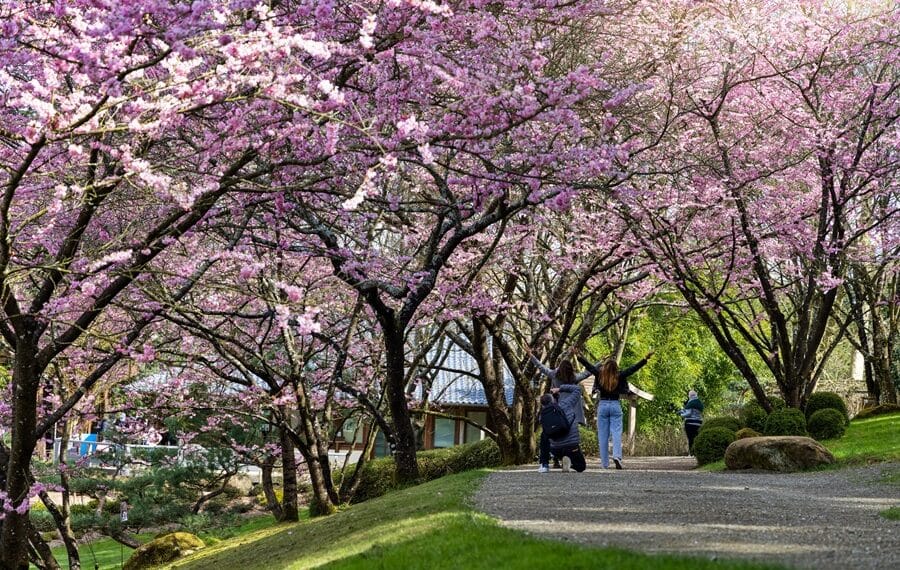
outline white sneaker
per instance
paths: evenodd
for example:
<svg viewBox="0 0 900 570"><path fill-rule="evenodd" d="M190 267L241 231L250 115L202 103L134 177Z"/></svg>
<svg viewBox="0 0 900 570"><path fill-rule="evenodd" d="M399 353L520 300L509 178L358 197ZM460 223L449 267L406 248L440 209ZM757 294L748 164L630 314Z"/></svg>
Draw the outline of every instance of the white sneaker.
<svg viewBox="0 0 900 570"><path fill-rule="evenodd" d="M562 459L562 471L565 472L570 472L571 468L571 459L567 456Z"/></svg>
<svg viewBox="0 0 900 570"><path fill-rule="evenodd" d="M540 465L538 471L540 473L549 473L550 470L548 465Z"/></svg>

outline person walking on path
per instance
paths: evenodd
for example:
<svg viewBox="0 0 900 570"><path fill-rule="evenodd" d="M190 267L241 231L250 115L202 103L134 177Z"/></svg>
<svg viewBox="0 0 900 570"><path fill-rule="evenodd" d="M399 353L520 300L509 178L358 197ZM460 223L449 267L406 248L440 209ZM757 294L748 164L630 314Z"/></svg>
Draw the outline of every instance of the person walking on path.
<svg viewBox="0 0 900 570"><path fill-rule="evenodd" d="M551 388L551 394L544 394L541 398L542 406L553 406L553 395L557 395L559 408L563 411L569 424L567 431L561 435L548 437L549 445L547 449L542 448L539 459L541 466L539 470L543 474L549 472L548 466L550 451L556 458L561 458L563 472L575 471L582 472L586 469L586 460L580 448L580 440L579 425L577 421L577 411L583 408L582 389L572 378L566 378L567 382L562 384L557 388Z"/></svg>
<svg viewBox="0 0 900 570"><path fill-rule="evenodd" d="M588 369L576 374L570 358L561 359L556 369L551 369L539 360L533 353L530 347L526 347L526 351L532 363L550 380L551 391L563 385L574 384L580 389L578 384L591 376L592 372ZM550 440L542 430L539 446L541 458L550 453ZM584 409L582 404L576 411L575 424L585 425ZM558 459L554 454L554 467L559 467ZM538 470L543 472L544 460ZM599 361L596 366L600 366Z"/></svg>
<svg viewBox="0 0 900 570"><path fill-rule="evenodd" d="M684 404L683 408L678 412L684 421L684 427L688 442L688 454L693 456L693 443L696 436L699 432L703 422L703 413L704 407L698 396L696 391L690 390L688 394L688 399Z"/></svg>
<svg viewBox="0 0 900 570"><path fill-rule="evenodd" d="M621 396L633 394L630 390L627 378L642 368L653 355L652 350L640 361L624 370L620 371L614 359L608 358L599 369L579 355L579 361L596 376L595 387L599 392L599 398L597 415L598 443L601 459L601 467L606 470L609 466L609 452L608 448L610 436L613 443L613 459L616 469L623 469L622 458L622 440L623 414L619 400Z"/></svg>

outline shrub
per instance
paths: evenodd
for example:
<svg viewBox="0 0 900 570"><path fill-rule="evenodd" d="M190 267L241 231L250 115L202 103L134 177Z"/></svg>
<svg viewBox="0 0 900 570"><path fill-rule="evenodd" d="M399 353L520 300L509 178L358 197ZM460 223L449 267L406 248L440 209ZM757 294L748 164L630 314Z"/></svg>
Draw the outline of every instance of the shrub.
<svg viewBox="0 0 900 570"><path fill-rule="evenodd" d="M874 416L893 413L900 412L900 405L896 404L885 403L876 406L863 409L854 417L857 419L863 419Z"/></svg>
<svg viewBox="0 0 900 570"><path fill-rule="evenodd" d="M764 431L768 414L762 406L756 401L750 401L741 409L741 423L744 427L752 429L760 433Z"/></svg>
<svg viewBox="0 0 900 570"><path fill-rule="evenodd" d="M785 400L783 398L776 396L769 396L768 398L772 407L773 411L778 410L786 409L787 407Z"/></svg>
<svg viewBox="0 0 900 570"><path fill-rule="evenodd" d="M735 432L725 427L714 427L708 429L702 430L695 439L692 451L697 459L699 465L703 465L715 462L723 459L727 448L735 439Z"/></svg>
<svg viewBox="0 0 900 570"><path fill-rule="evenodd" d="M500 466L501 462L499 449L493 440L487 439L475 443L447 448L418 452L417 457L421 483L447 475L479 468ZM394 479L395 467L393 459L387 457L370 461L364 466L359 486L350 502L356 503L383 495L392 490L399 488Z"/></svg>
<svg viewBox="0 0 900 570"><path fill-rule="evenodd" d="M786 408L773 411L769 416L766 422L764 434L771 436L777 435L796 436L807 436L806 422L804 414L800 410L793 408Z"/></svg>
<svg viewBox="0 0 900 570"><path fill-rule="evenodd" d="M736 440L754 437L759 437L763 435L752 428L747 427L739 430L735 433Z"/></svg>
<svg viewBox="0 0 900 570"><path fill-rule="evenodd" d="M807 421L809 421L814 413L820 410L827 409L834 409L841 413L844 419L846 425L849 421L849 417L846 405L844 401L838 394L831 392L816 392L810 396L806 404L805 412Z"/></svg>
<svg viewBox="0 0 900 570"><path fill-rule="evenodd" d="M585 456L595 456L599 455L598 439L596 430L587 428L583 426L579 426L579 431L581 440L581 444L580 446L582 451Z"/></svg>
<svg viewBox="0 0 900 570"><path fill-rule="evenodd" d="M705 421L701 427L700 432L710 429L724 428L729 430L733 433L737 432L742 427L738 419L728 416L724 416L722 417L716 417Z"/></svg>
<svg viewBox="0 0 900 570"><path fill-rule="evenodd" d="M824 408L813 413L809 418L807 426L809 432L812 437L818 440L835 439L842 437L846 429L846 417L839 410L831 408Z"/></svg>

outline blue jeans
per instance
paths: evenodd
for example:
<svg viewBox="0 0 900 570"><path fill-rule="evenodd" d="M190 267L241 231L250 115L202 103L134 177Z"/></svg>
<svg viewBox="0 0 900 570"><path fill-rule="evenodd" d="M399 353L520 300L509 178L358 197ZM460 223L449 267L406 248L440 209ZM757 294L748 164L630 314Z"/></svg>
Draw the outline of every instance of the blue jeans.
<svg viewBox="0 0 900 570"><path fill-rule="evenodd" d="M609 458L608 443L611 434L613 442L613 457L621 460L622 456L622 441L623 413L619 400L600 400L597 422L598 426L598 445L601 458L601 466L608 469L609 463Z"/></svg>

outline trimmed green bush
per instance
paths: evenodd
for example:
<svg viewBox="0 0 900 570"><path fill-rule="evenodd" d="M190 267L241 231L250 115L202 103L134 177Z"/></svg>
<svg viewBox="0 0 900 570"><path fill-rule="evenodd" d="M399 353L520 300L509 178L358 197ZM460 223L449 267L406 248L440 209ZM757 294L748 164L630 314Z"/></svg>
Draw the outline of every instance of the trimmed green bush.
<svg viewBox="0 0 900 570"><path fill-rule="evenodd" d="M734 434L737 440L753 437L759 437L763 435L752 428L747 427L739 430Z"/></svg>
<svg viewBox="0 0 900 570"><path fill-rule="evenodd" d="M799 409L791 408L786 408L773 411L767 419L764 434L770 436L782 435L789 436L808 436L805 416Z"/></svg>
<svg viewBox="0 0 900 570"><path fill-rule="evenodd" d="M501 459L499 449L493 440L487 439L474 443L442 449L428 450L417 453L417 461L420 473L420 482L425 482L447 475L480 468L501 466ZM395 466L393 458L387 457L370 461L364 466L359 486L351 501L356 503L381 496L400 487L394 480Z"/></svg>
<svg viewBox="0 0 900 570"><path fill-rule="evenodd" d="M765 428L765 423L769 415L762 406L755 400L744 405L741 411L741 423L744 427L749 428L758 432L763 432Z"/></svg>
<svg viewBox="0 0 900 570"><path fill-rule="evenodd" d="M768 396L769 400L772 407L773 411L777 410L786 409L787 405L784 399L778 396Z"/></svg>
<svg viewBox="0 0 900 570"><path fill-rule="evenodd" d="M700 430L701 434L704 430L719 428L724 428L729 430L733 433L737 432L742 427L739 420L733 417L727 416L717 417L705 420Z"/></svg>
<svg viewBox="0 0 900 570"><path fill-rule="evenodd" d="M807 428L811 436L817 440L837 439L843 436L846 430L846 417L839 410L831 408L824 408L813 413L810 417L807 424Z"/></svg>
<svg viewBox="0 0 900 570"><path fill-rule="evenodd" d="M583 426L579 426L579 431L581 440L581 444L580 446L582 451L585 456L596 456L599 454L598 439L596 430L588 428Z"/></svg>
<svg viewBox="0 0 900 570"><path fill-rule="evenodd" d="M702 430L695 439L692 451L697 460L699 465L703 465L724 459L726 449L735 439L735 432L725 427L714 427L708 429Z"/></svg>
<svg viewBox="0 0 900 570"><path fill-rule="evenodd" d="M810 396L806 404L805 413L808 422L813 414L818 411L824 409L834 409L840 412L844 418L844 424L849 423L849 416L846 404L842 398L838 394L831 392L816 392Z"/></svg>
<svg viewBox="0 0 900 570"><path fill-rule="evenodd" d="M874 416L893 413L900 412L900 405L887 403L885 404L881 404L876 406L863 409L855 416L855 419L863 419Z"/></svg>

